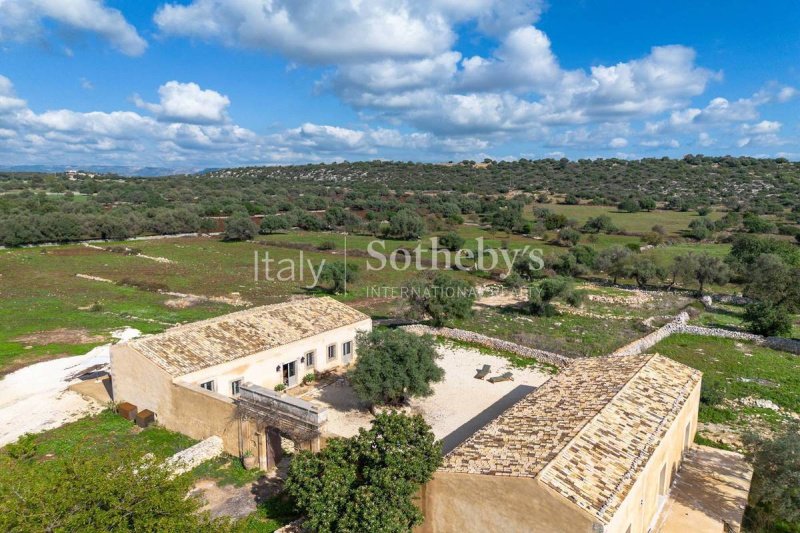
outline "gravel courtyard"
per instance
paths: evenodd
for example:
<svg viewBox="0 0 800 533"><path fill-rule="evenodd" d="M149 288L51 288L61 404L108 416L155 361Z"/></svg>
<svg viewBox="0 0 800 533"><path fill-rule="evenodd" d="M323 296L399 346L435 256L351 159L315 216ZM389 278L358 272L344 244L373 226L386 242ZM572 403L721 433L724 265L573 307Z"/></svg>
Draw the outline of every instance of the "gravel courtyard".
<svg viewBox="0 0 800 533"><path fill-rule="evenodd" d="M549 379L550 375L540 370L531 368L513 368L506 359L476 350L439 344L437 350L443 356L437 362L445 371L445 380L433 386L434 394L427 398L411 400L411 410L422 415L431 426L437 438L445 440L445 451L447 451L521 398ZM373 417L369 410L359 402L350 386L342 381L306 393L303 398L328 407L328 434L337 436L348 437L355 435L360 427L368 427ZM487 378L507 372L513 373L513 380L494 384L473 378L477 370L485 364L491 365L492 371Z"/></svg>

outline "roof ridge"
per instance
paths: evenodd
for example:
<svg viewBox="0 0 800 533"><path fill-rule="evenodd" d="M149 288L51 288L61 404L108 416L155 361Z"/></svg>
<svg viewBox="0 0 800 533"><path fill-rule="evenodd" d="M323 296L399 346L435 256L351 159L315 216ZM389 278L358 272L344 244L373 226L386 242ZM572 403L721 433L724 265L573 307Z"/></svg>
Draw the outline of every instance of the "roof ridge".
<svg viewBox="0 0 800 533"><path fill-rule="evenodd" d="M634 472L645 459L645 454L649 460L652 455L650 449L654 440L663 427L667 420L675 414L676 410L683 406L685 400L691 392L693 385L693 380L690 378L685 381L681 388L681 393L675 397L670 408L659 421L658 425L648 436L647 441L645 446L641 447L638 453L625 473L616 484L612 493L598 509L598 515L602 521L602 516L611 504L614 496L628 480L632 477ZM654 354L648 362L652 361L657 357L667 359L659 354Z"/></svg>
<svg viewBox="0 0 800 533"><path fill-rule="evenodd" d="M654 355L649 354L643 355L621 356L606 356L609 357L620 357L641 358L645 359L641 366L634 372L629 377L620 387L593 415L588 418L574 434L571 438L564 443L553 456L551 460L546 463L537 474L536 478L541 478L552 464L558 459L563 451L580 437L583 432L603 411L607 409L620 394L624 390L628 387L635 377L639 375L649 362L653 359Z"/></svg>

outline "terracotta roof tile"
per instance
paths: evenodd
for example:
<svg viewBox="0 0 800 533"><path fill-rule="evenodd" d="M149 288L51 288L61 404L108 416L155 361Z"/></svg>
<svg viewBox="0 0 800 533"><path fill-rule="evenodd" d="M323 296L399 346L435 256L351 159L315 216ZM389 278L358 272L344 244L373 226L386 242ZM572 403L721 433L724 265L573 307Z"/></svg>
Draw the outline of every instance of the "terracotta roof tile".
<svg viewBox="0 0 800 533"><path fill-rule="evenodd" d="M146 337L129 342L129 346L146 356L173 376L179 376L244 357L321 333L368 319L367 315L331 298L312 298L253 308L194 323L171 328L163 333Z"/></svg>

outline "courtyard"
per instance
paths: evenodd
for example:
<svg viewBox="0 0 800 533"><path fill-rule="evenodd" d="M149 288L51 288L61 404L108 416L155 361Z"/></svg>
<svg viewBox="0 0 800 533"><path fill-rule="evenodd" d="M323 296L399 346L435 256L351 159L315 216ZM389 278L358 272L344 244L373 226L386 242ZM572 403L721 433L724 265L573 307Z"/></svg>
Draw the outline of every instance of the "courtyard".
<svg viewBox="0 0 800 533"><path fill-rule="evenodd" d="M437 362L445 371L444 381L433 385L434 394L426 398L414 398L405 409L421 415L431 427L436 437L443 440L446 452L522 398L549 379L550 373L536 366L522 368L514 367L508 359L472 348L439 343L436 351L442 356ZM369 407L360 402L343 373L322 380L319 385L298 392L296 396L328 408L327 436L350 437L358 433L359 428L368 427L373 417ZM487 379L509 372L513 375L513 380L491 383ZM490 365L491 370L485 379L475 379L475 373L485 365Z"/></svg>

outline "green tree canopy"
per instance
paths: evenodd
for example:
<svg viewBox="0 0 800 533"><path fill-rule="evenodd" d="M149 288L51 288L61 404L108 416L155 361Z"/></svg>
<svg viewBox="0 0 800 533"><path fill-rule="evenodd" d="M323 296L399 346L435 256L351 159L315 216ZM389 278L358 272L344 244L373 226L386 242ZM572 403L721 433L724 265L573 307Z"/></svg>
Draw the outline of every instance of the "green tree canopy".
<svg viewBox="0 0 800 533"><path fill-rule="evenodd" d="M436 360L441 357L436 351L433 338L429 336L419 336L400 330L377 329L358 337L358 356L355 368L348 374L354 390L362 401L372 404L398 404L410 397L429 396L433 392L430 384L441 381L444 377L444 370L437 365Z"/></svg>
<svg viewBox="0 0 800 533"><path fill-rule="evenodd" d="M749 531L756 533L781 532L789 533L800 531L800 439L798 435L800 428L794 425L787 428L771 440L752 434L746 436L745 443L749 450L748 455L753 464L754 470L749 497L749 503L745 516L745 525Z"/></svg>
<svg viewBox="0 0 800 533"><path fill-rule="evenodd" d="M409 305L409 314L417 318L430 317L433 325L438 327L442 326L450 320L456 318L464 318L471 315L473 305L476 295L474 287L468 282L442 272L437 272L433 276L423 275L412 280L405 288Z"/></svg>
<svg viewBox="0 0 800 533"><path fill-rule="evenodd" d="M384 229L386 237L405 240L415 240L419 238L425 230L425 223L421 216L409 209L401 209L395 213L390 217L388 226Z"/></svg>
<svg viewBox="0 0 800 533"><path fill-rule="evenodd" d="M348 284L356 281L358 277L358 265L350 263L340 262L326 262L323 266L320 275L320 280L328 284L330 292L336 294L340 294L344 292Z"/></svg>
<svg viewBox="0 0 800 533"><path fill-rule="evenodd" d="M244 241L253 239L258 233L258 228L248 215L244 214L236 214L227 219L225 223L225 229L223 233L223 240L228 241Z"/></svg>
<svg viewBox="0 0 800 533"><path fill-rule="evenodd" d="M422 485L430 480L441 462L442 444L436 441L431 429L419 415L411 417L395 413L377 415L369 430L361 429L358 435L350 439L332 438L318 455L308 451L301 451L291 462L285 487L307 519L306 526L318 533L350 532L355 533L406 533L423 522L423 515L412 500Z"/></svg>
<svg viewBox="0 0 800 533"><path fill-rule="evenodd" d="M133 532L186 531L224 532L232 529L230 522L212 519L207 513L198 512L202 503L195 497L186 497L192 485L192 477L185 475L172 479L170 470L163 467L162 463L148 457L140 447L103 450L92 449L80 454L81 462L57 456L51 460L32 463L34 459L18 445L5 452L17 455L16 460L0 460L0 531L129 531Z"/></svg>

